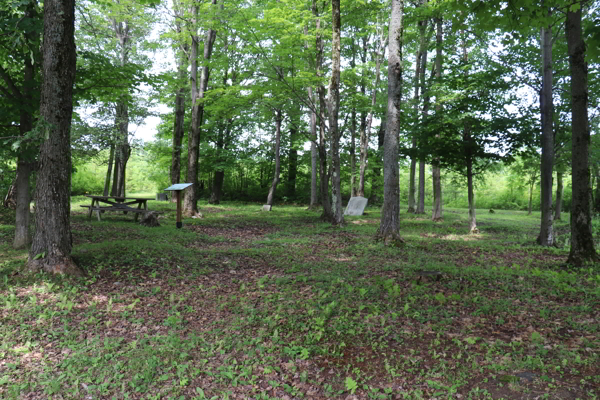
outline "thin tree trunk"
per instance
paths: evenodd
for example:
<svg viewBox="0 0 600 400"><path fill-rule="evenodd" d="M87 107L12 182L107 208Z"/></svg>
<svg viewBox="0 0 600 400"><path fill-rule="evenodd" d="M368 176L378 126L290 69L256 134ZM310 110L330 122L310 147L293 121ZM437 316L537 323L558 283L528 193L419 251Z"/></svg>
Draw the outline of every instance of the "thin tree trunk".
<svg viewBox="0 0 600 400"><path fill-rule="evenodd" d="M175 101L175 117L172 141L172 159L170 172L171 184L175 184L180 183L181 175L181 161L182 141L184 133L185 105L185 77L187 73L187 63L183 53L178 58L178 77L179 87L176 92ZM176 201L175 196L172 201Z"/></svg>
<svg viewBox="0 0 600 400"><path fill-rule="evenodd" d="M403 0L392 0L392 6L389 29L388 81L388 95L386 125L386 129L384 141L384 202L381 214L381 221L376 236L387 244L396 244L401 240L399 234L399 191L398 140L400 127L399 120L402 97L402 85L403 59L402 55L403 37Z"/></svg>
<svg viewBox="0 0 600 400"><path fill-rule="evenodd" d="M352 197L358 196L358 192L356 170L356 130L357 124L356 117L357 119L356 110L353 106L351 113L351 123L350 128L351 138L350 153L351 175L351 190L350 192Z"/></svg>
<svg viewBox="0 0 600 400"><path fill-rule="evenodd" d="M595 195L593 201L594 207L593 207L595 212L600 212L600 169L597 164L594 169L595 175L596 176ZM594 187L592 184L592 191Z"/></svg>
<svg viewBox="0 0 600 400"><path fill-rule="evenodd" d="M317 89L317 94L319 98L319 143L318 147L319 159L320 193L323 210L321 217L324 221L332 221L333 218L332 213L331 204L329 200L329 178L327 168L327 150L325 134L325 111L326 107L324 86L319 85ZM322 77L323 53L324 52L321 34L321 21L319 17L318 8L316 0L313 0L312 6L314 15L316 19L316 77Z"/></svg>
<svg viewBox="0 0 600 400"><path fill-rule="evenodd" d="M371 132L372 122L376 104L377 95L377 91L380 81L381 64L383 60L384 50L385 52L386 39L382 36L380 39L379 46L375 54L376 60L376 76L375 83L371 99L371 109L370 109L366 120L365 129L361 130L360 147L360 166L359 181L358 196L364 197L365 176L368 158L368 144Z"/></svg>
<svg viewBox="0 0 600 400"><path fill-rule="evenodd" d="M421 71L421 60L425 51L425 21L422 20L418 22L419 26L420 44L416 54L416 60L414 90L414 101L415 121L419 120L418 119L420 95L419 95ZM409 178L408 205L408 213L416 213L415 181L417 157L413 156L411 160ZM417 132L415 131L412 136L411 145L412 150L416 152L417 146Z"/></svg>
<svg viewBox="0 0 600 400"><path fill-rule="evenodd" d="M597 261L598 257L595 250L592 232L590 201L590 196L589 150L590 136L588 114L588 90L587 63L585 59L585 45L582 35L581 19L582 11L580 2L579 9L573 13L570 9L567 13L566 24L566 32L571 78L572 128L572 194L571 217L571 248L567 263L576 266L582 266L589 261Z"/></svg>
<svg viewBox="0 0 600 400"><path fill-rule="evenodd" d="M219 168L214 170L214 178L212 188L211 195L209 199L209 204L220 204L221 197L222 191L222 187L224 180L224 170L221 168ZM222 153L224 149L225 136L224 132L225 128L221 122L218 129L216 144L216 156L217 164L221 164L222 160Z"/></svg>
<svg viewBox="0 0 600 400"><path fill-rule="evenodd" d="M542 132L541 139L541 225L538 243L542 246L550 246L554 245L553 223L552 200L554 152L553 109L552 82L553 78L552 63L552 28L550 26L541 28L540 38L541 46L542 70L542 88L540 94L540 104ZM550 17L550 10L548 14Z"/></svg>
<svg viewBox="0 0 600 400"><path fill-rule="evenodd" d="M437 221L441 220L443 216L442 205L441 171L435 158L432 163L433 193L433 203L432 220ZM437 25L436 34L436 76L439 81L441 77L442 61L442 22L441 18L436 18L436 27ZM436 111L437 113L441 112L441 107L440 100L436 98Z"/></svg>
<svg viewBox="0 0 600 400"><path fill-rule="evenodd" d="M298 163L298 151L295 143L297 139L297 129L293 123L290 129L290 148L288 156L288 174L286 188L286 195L290 198L294 198L296 194L297 165Z"/></svg>
<svg viewBox="0 0 600 400"><path fill-rule="evenodd" d="M554 220L561 220L561 214L563 195L563 173L561 172L557 172L557 181L556 198L555 211Z"/></svg>
<svg viewBox="0 0 600 400"><path fill-rule="evenodd" d="M70 224L71 145L70 140L70 131L73 107L72 95L75 78L76 56L74 33L74 0L45 0L44 4L43 57L43 76L40 106L40 117L47 125L46 132L47 138L41 146L38 162L38 170L36 186L36 228L28 261L28 269L32 271L42 270L53 273L73 275L80 275L81 271L71 258L72 240Z"/></svg>
<svg viewBox="0 0 600 400"><path fill-rule="evenodd" d="M463 145L465 157L467 180L468 203L469 223L469 233L471 234L478 233L476 218L475 199L474 195L473 172L473 149L474 143L473 143L468 119L464 119L463 136ZM463 60L465 67L468 65L468 52L466 38L463 41ZM467 78L468 73L468 69L465 69L465 78ZM464 36L464 31L461 31L461 36Z"/></svg>
<svg viewBox="0 0 600 400"><path fill-rule="evenodd" d="M115 154L115 144L111 143L110 147L108 163L107 168L107 172L105 176L105 181L104 185L103 196L108 196L109 194L110 187L111 177L113 170L113 165Z"/></svg>
<svg viewBox="0 0 600 400"><path fill-rule="evenodd" d="M379 193L380 189L379 180L381 176L381 168L378 166L373 168L373 173L374 179L371 188L371 193L369 199L369 203L374 204L379 203ZM384 115L381 121L380 127L378 131L378 147L377 156L383 153L384 142L385 134L385 128L387 124L386 120ZM382 159L379 159L377 165L382 164Z"/></svg>
<svg viewBox="0 0 600 400"><path fill-rule="evenodd" d="M318 159L317 147L316 143L318 139L317 136L317 119L316 112L313 110L310 111L310 116L311 144L311 187L310 208L316 207L318 203L317 181ZM311 99L312 104L316 104L314 100L313 91L309 86L308 91L309 98Z"/></svg>
<svg viewBox="0 0 600 400"><path fill-rule="evenodd" d="M275 195L276 189L280 179L280 143L281 133L282 113L280 109L277 109L275 116L275 150L274 148L275 156L275 169L272 183L268 194L267 201L266 205L272 206L274 202Z"/></svg>
<svg viewBox="0 0 600 400"><path fill-rule="evenodd" d="M186 216L194 216L198 214L198 209L197 204L199 188L198 187L198 162L201 126L203 122L204 105L202 101L203 100L207 89L209 78L209 68L208 63L211 57L214 43L216 36L216 31L212 28L207 30L204 42L204 51L203 55L204 63L201 74L200 85L197 84L197 56L199 36L195 35L192 36L191 62L192 98L192 119L191 130L188 139L187 182L193 183L192 189L184 192L184 198L183 211ZM192 23L195 28L198 20L198 5L194 3L193 10L194 19ZM217 3L217 0L212 0L211 3L214 7Z"/></svg>
<svg viewBox="0 0 600 400"><path fill-rule="evenodd" d="M529 197L528 210L528 215L531 215L532 213L532 204L533 190L535 183L535 182L533 179L530 183Z"/></svg>
<svg viewBox="0 0 600 400"><path fill-rule="evenodd" d="M33 159L28 153L30 152L27 145L24 143L21 148L17 161L17 167L15 183L16 195L16 206L15 233L13 243L13 248L18 249L27 247L31 242L29 231L30 217L30 202L31 202L29 181L31 173L34 170ZM19 131L20 136L24 136L33 129L33 124L33 92L35 89L35 78L34 61L28 53L24 58L23 86L20 92L22 104L20 112ZM36 2L30 1L27 6L25 13L25 17L31 20L38 17L36 10ZM28 41L37 42L35 33L31 32L25 34Z"/></svg>
<svg viewBox="0 0 600 400"><path fill-rule="evenodd" d="M332 73L329 84L328 91L328 99L327 103L329 114L329 129L331 145L332 165L332 225L341 225L344 223L341 191L341 167L339 147L340 143L340 134L338 125L339 107L340 100L339 96L340 74L341 50L341 29L340 6L340 0L332 0Z"/></svg>

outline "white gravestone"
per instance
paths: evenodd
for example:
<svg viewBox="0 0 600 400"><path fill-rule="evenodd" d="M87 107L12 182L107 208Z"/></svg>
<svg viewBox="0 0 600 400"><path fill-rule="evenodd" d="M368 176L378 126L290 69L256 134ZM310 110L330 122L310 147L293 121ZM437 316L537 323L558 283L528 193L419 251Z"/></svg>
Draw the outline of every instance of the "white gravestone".
<svg viewBox="0 0 600 400"><path fill-rule="evenodd" d="M263 205L263 206L262 210L265 211L271 211L272 207L271 205Z"/></svg>
<svg viewBox="0 0 600 400"><path fill-rule="evenodd" d="M355 197L351 197L345 210L344 215L357 216L363 215L363 214L368 202L368 198L357 196Z"/></svg>

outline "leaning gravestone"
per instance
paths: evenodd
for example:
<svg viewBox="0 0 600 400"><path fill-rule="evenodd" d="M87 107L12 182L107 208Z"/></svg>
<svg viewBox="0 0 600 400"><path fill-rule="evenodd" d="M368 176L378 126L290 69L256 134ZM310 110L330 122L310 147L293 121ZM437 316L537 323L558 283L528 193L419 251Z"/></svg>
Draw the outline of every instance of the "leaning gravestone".
<svg viewBox="0 0 600 400"><path fill-rule="evenodd" d="M157 227L161 225L158 221L158 213L154 211L149 211L144 213L141 220L139 224L144 226L151 227Z"/></svg>
<svg viewBox="0 0 600 400"><path fill-rule="evenodd" d="M354 196L356 197L351 197L345 210L344 215L357 216L363 215L363 214L368 202L368 199L360 196Z"/></svg>
<svg viewBox="0 0 600 400"><path fill-rule="evenodd" d="M272 206L270 205L263 205L262 211L270 211L272 210Z"/></svg>

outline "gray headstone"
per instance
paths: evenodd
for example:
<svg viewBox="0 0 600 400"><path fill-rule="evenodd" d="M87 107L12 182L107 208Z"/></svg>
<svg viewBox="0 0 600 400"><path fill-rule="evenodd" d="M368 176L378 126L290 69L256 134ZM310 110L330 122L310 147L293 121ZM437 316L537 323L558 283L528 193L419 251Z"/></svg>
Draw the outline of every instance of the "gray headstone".
<svg viewBox="0 0 600 400"><path fill-rule="evenodd" d="M157 193L156 196L156 200L159 201L168 201L168 195L165 193Z"/></svg>
<svg viewBox="0 0 600 400"><path fill-rule="evenodd" d="M363 214L368 202L368 198L357 196L355 197L351 197L345 210L344 215L357 216L363 215Z"/></svg>
<svg viewBox="0 0 600 400"><path fill-rule="evenodd" d="M263 205L262 211L271 211L272 207L271 205Z"/></svg>

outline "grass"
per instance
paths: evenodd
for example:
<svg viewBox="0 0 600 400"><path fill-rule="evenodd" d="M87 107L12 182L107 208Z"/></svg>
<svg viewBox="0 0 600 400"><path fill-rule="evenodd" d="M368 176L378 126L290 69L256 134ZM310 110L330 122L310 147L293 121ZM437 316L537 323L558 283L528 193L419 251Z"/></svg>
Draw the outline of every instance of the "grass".
<svg viewBox="0 0 600 400"><path fill-rule="evenodd" d="M174 204L149 201L149 208L162 211L160 228L146 228L134 223L132 216L106 212L102 222L88 219L80 204L88 204L85 198L72 199L73 258L88 274L79 280L19 275L27 253L11 249L14 216L3 210L0 219L0 398L13 399L354 399L597 399L600 393L600 271L596 265L578 270L564 269L568 248L543 249L534 245L540 217L518 212L478 210L479 235L467 235L467 210L446 208L443 223L432 223L428 216L402 215L401 234L406 243L390 249L373 240L380 216L378 209L370 206L362 217L348 217L346 227L336 229L320 221L318 213L294 206L276 206L271 213L261 212L258 204L226 204L219 206L201 205L202 219L185 219L183 229L175 229ZM559 244L568 243L568 223L556 223ZM419 275L425 269L443 272L439 280Z"/></svg>

